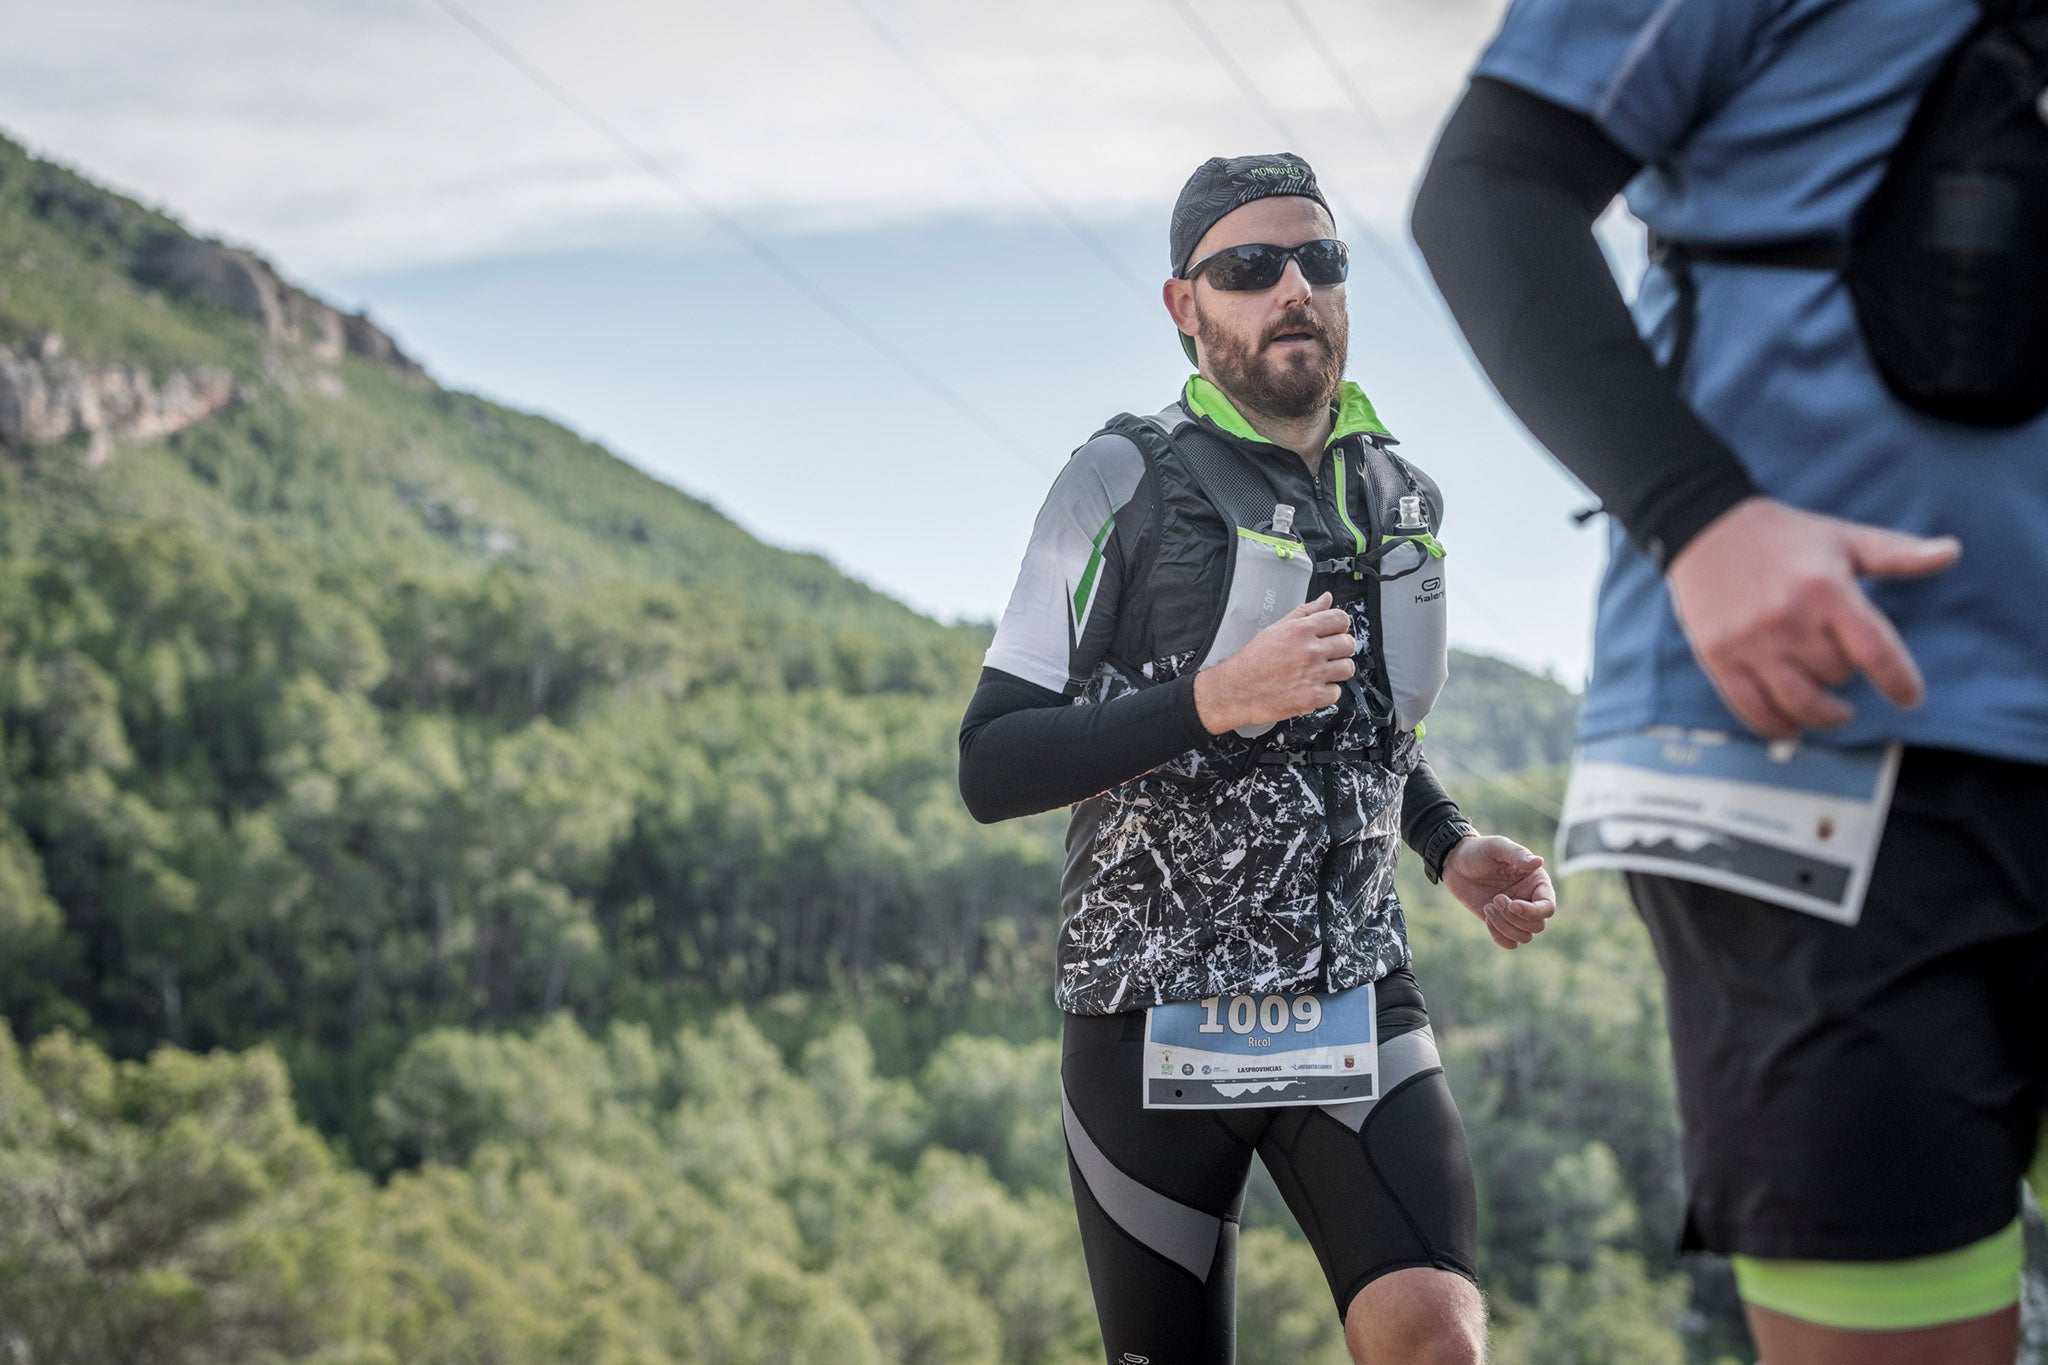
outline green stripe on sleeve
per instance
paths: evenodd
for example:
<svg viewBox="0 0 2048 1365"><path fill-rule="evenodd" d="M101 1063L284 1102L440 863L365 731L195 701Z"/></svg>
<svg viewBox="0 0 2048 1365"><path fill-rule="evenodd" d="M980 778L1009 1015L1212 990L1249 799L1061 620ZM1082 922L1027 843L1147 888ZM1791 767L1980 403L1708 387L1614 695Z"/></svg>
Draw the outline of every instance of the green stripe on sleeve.
<svg viewBox="0 0 2048 1365"><path fill-rule="evenodd" d="M1093 591L1103 559L1103 547L1115 521L1116 514L1113 510L1093 538L1090 554L1073 596L1073 614L1077 636Z"/></svg>

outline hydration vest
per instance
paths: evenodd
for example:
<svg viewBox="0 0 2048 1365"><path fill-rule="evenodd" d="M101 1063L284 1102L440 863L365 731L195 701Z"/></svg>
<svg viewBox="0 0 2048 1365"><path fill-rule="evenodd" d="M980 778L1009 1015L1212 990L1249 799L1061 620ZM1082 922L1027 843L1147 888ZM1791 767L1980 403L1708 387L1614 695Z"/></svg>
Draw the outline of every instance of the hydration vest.
<svg viewBox="0 0 2048 1365"><path fill-rule="evenodd" d="M2048 409L2048 4L2041 0L1980 0L1982 19L1954 48L1929 86L1848 240L1825 238L1731 246L1656 241L1652 254L1672 275L1678 296L1677 339L1668 369L1681 374L1697 321L1690 261L1821 270L1842 274L1853 299L1861 333L1875 367L1890 390L1907 405L1948 420L1984 427L2018 426Z"/></svg>
<svg viewBox="0 0 2048 1365"><path fill-rule="evenodd" d="M1393 887L1403 786L1421 757L1417 730L1444 677L1441 495L1429 478L1393 454L1385 432L1356 430L1332 442L1314 475L1294 453L1229 437L1176 406L1152 418L1119 416L1105 430L1134 444L1145 462L1137 493L1114 523L1124 575L1110 645L1077 700L1094 705L1175 680L1225 656L1259 628L1327 588L1351 617L1360 666L1333 706L1241 733L1226 733L1076 806L1069 830L1056 961L1056 1003L1069 1013L1100 1014L1223 993L1342 989L1378 979L1409 960L1405 926ZM1275 505L1294 507L1292 528L1275 534ZM1419 526L1397 528L1405 498ZM1421 624L1396 622L1412 606Z"/></svg>
<svg viewBox="0 0 2048 1365"><path fill-rule="evenodd" d="M1215 665L1244 646L1253 635L1327 588L1340 608L1361 599L1369 626L1359 667L1378 737L1367 749L1377 761L1387 761L1392 736L1419 728L1448 678L1445 553L1435 534L1441 523L1441 494L1428 478L1392 452L1393 438L1370 433L1331 446L1325 462L1348 551L1317 560L1298 533L1304 519L1324 513L1319 503L1311 508L1268 467L1175 407L1149 419L1120 414L1103 431L1130 439L1145 457L1161 496L1157 544L1135 572L1111 652L1124 661L1147 664L1192 650L1197 668ZM1161 566L1213 565L1219 572L1194 575L1159 572ZM1262 737L1274 728L1271 724L1239 730L1248 740ZM1185 471L1185 488L1168 471ZM1220 564L1213 544L1221 531ZM1290 524L1276 529L1276 514Z"/></svg>

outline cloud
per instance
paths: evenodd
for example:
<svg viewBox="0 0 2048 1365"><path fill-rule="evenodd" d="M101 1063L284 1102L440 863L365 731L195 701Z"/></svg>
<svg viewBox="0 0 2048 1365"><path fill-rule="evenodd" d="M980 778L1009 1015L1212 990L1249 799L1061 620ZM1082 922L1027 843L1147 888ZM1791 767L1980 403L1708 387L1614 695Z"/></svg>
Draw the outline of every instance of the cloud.
<svg viewBox="0 0 2048 1365"><path fill-rule="evenodd" d="M1164 0L1036 0L990 7L945 0L771 0L748 6L687 0L466 0L479 19L722 209L772 234L966 214L1008 217L1047 210L927 82L931 76L1072 212L1096 220L1163 211L1188 169L1208 154L1277 148L1283 140ZM705 221L428 0L85 0L15 8L0 61L0 127L45 152L307 272L371 272L507 253L689 242L707 235ZM1502 0L1303 0L1302 9L1377 117L1364 118L1282 4L1195 0L1196 10L1271 102L1340 202L1394 230L1431 136L1503 9ZM870 15L914 55L915 67L876 34Z"/></svg>

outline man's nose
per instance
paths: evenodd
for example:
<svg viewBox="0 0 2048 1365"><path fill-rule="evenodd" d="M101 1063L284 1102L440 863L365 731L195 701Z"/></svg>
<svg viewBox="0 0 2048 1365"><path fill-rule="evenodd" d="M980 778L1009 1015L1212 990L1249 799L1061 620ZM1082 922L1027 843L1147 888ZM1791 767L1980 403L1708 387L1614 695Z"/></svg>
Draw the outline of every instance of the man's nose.
<svg viewBox="0 0 2048 1365"><path fill-rule="evenodd" d="M1313 295L1313 288L1307 280L1297 259L1290 257L1285 264L1282 274L1275 287L1279 292L1278 301L1286 305L1309 302Z"/></svg>

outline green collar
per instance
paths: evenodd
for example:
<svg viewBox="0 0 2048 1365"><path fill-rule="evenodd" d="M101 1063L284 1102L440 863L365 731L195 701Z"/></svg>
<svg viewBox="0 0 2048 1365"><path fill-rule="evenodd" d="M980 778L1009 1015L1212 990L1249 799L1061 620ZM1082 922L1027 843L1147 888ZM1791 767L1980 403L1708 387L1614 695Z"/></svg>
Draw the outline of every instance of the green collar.
<svg viewBox="0 0 2048 1365"><path fill-rule="evenodd" d="M1190 377L1184 389L1183 400L1188 410L1198 418L1206 418L1224 432L1241 439L1272 444L1250 426L1221 390L1197 373ZM1354 382L1347 380L1340 382L1335 409L1335 419L1326 446L1361 432L1385 436L1391 434L1380 422L1368 397Z"/></svg>

